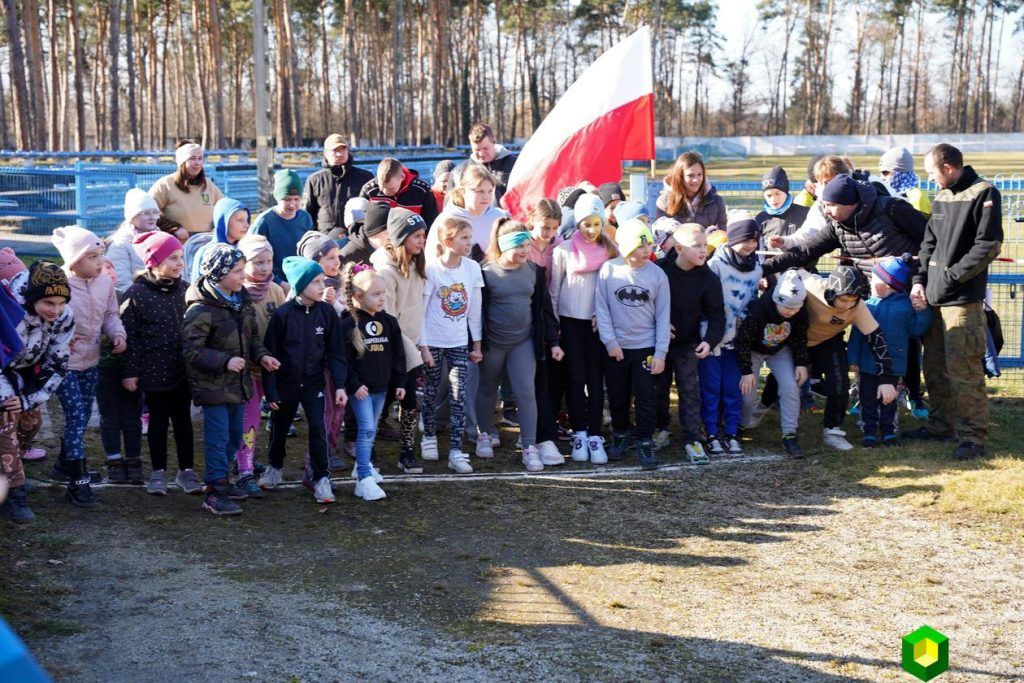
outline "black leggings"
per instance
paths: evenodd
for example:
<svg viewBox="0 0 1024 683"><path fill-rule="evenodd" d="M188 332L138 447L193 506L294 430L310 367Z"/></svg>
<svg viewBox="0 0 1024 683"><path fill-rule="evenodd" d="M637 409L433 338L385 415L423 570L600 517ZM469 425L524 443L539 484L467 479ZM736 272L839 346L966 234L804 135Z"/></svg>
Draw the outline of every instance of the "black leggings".
<svg viewBox="0 0 1024 683"><path fill-rule="evenodd" d="M567 366L567 405L573 431L585 431L592 435L601 435L604 401L604 370L607 357L606 351L590 320L562 317L560 321L561 340Z"/></svg>
<svg viewBox="0 0 1024 683"><path fill-rule="evenodd" d="M907 367L906 376L904 380L906 386L909 399L914 402L919 401L923 398L921 386L921 360L922 344L920 339L915 337L911 337L908 346Z"/></svg>
<svg viewBox="0 0 1024 683"><path fill-rule="evenodd" d="M808 348L811 361L811 375L816 378L824 375L824 381L818 385L819 393L826 397L823 423L825 428L841 427L847 409L849 397L849 372L847 360L846 345L841 333L815 346Z"/></svg>
<svg viewBox="0 0 1024 683"><path fill-rule="evenodd" d="M552 359L549 354L544 360L537 363L535 374L535 395L538 415L536 433L536 440L538 444L548 441L556 441L558 436L557 427L557 416L561 401L562 385L561 377L564 371L564 362L557 362Z"/></svg>
<svg viewBox="0 0 1024 683"><path fill-rule="evenodd" d="M188 382L183 380L179 385L167 391L146 391L146 402L149 408L150 422L147 436L153 470L165 470L167 465L168 422L173 425L179 470L192 469L194 464L193 430L190 405L191 397Z"/></svg>

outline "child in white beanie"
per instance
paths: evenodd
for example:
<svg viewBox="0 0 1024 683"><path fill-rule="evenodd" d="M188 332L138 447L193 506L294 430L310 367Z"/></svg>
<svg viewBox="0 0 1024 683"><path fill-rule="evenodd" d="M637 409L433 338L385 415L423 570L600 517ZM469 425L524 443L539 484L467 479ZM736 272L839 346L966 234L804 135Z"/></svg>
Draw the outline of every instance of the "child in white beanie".
<svg viewBox="0 0 1024 683"><path fill-rule="evenodd" d="M132 188L126 193L124 203L124 221L109 238L106 254L115 269L117 288L121 291L126 291L131 285L136 275L145 269L143 262L133 247L134 239L145 232L156 230L160 214L156 201L142 189Z"/></svg>

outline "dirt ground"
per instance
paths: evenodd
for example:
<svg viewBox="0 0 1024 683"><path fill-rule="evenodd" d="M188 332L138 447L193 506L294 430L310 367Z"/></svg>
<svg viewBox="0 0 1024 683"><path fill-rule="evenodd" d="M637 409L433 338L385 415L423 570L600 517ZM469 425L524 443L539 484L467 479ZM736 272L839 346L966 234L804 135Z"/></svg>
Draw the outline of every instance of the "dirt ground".
<svg viewBox="0 0 1024 683"><path fill-rule="evenodd" d="M820 451L810 428L804 442L814 454L805 461L787 461L773 452L778 423L771 416L748 443L750 456L694 467L681 465L676 447L662 452L669 469L643 474L632 461L594 475L587 466L495 479L392 481L385 501L367 504L352 497L350 480L339 480L339 503L319 507L307 491L295 487L246 504L241 518L217 519L199 512L200 499L179 493L155 499L134 488L104 488L101 507L87 512L64 504L58 490L41 490L30 498L40 521L29 527L0 526L0 610L55 679L64 681L607 680L810 681L913 680L899 668L900 638L925 623L949 636L951 668L939 681L1024 681L1024 461L1019 454L1021 405L1014 400L995 400L992 454L983 462L953 463L947 446L855 451L845 457ZM522 470L507 447L484 470L518 475ZM299 462L300 443L293 441L291 463Z"/></svg>

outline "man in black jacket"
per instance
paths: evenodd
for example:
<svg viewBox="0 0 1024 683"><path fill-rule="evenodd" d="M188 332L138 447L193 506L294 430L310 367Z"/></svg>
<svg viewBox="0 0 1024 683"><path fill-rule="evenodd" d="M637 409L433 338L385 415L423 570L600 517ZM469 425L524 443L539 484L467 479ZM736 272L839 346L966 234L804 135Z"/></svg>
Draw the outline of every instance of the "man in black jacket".
<svg viewBox="0 0 1024 683"><path fill-rule="evenodd" d="M306 181L303 194L303 209L313 217L318 230L326 234L336 229L345 230L344 217L344 209L348 200L358 196L363 186L373 178L373 173L354 166L354 161L345 138L339 134L331 134L324 140L324 168L311 174Z"/></svg>
<svg viewBox="0 0 1024 683"><path fill-rule="evenodd" d="M925 157L925 168L940 190L933 200L932 213L919 254L921 267L914 277L911 298L916 309L933 306L933 325L925 337L924 374L931 402L928 426L904 435L909 437L939 440L960 439L953 456L961 461L983 455L988 426L988 401L983 364L986 347L986 318L984 310L988 266L1000 252L1003 237L1000 192L968 166L964 166L961 151L943 142L930 150Z"/></svg>
<svg viewBox="0 0 1024 683"><path fill-rule="evenodd" d="M493 129L489 125L478 123L471 128L468 136L471 147L470 159L485 166L495 177L497 184L495 188L495 204L499 203L505 191L510 174L518 156L514 154L501 145L497 144Z"/></svg>

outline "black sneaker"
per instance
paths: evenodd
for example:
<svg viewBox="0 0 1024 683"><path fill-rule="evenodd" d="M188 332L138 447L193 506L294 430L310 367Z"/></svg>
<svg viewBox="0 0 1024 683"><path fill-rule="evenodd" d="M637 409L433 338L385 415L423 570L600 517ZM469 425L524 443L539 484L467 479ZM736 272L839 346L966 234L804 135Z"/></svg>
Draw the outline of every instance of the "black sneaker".
<svg viewBox="0 0 1024 683"><path fill-rule="evenodd" d="M10 489L8 497L0 506L0 516L16 523L27 523L35 520L35 515L29 507L27 501L27 495L24 486L18 486Z"/></svg>
<svg viewBox="0 0 1024 683"><path fill-rule="evenodd" d="M905 431L902 434L903 438L914 440L940 442L948 442L953 441L955 437L951 435L945 435L935 434L924 425L913 430Z"/></svg>
<svg viewBox="0 0 1024 683"><path fill-rule="evenodd" d="M883 436L882 445L885 447L897 447L902 445L899 438L896 434L888 434Z"/></svg>
<svg viewBox="0 0 1024 683"><path fill-rule="evenodd" d="M513 403L503 405L501 424L506 426L517 427L518 425L518 415L517 406Z"/></svg>
<svg viewBox="0 0 1024 683"><path fill-rule="evenodd" d="M339 456L335 454L329 454L328 458L329 460L329 469L332 471L339 471L345 468L345 463L343 459Z"/></svg>
<svg viewBox="0 0 1024 683"><path fill-rule="evenodd" d="M659 465L659 461L655 453L653 441L648 439L639 442L637 449L637 456L643 470L653 470L657 469ZM609 454L609 461L611 459Z"/></svg>
<svg viewBox="0 0 1024 683"><path fill-rule="evenodd" d="M878 443L877 436L873 435L864 435L861 440L861 446L864 448L873 448L877 447Z"/></svg>
<svg viewBox="0 0 1024 683"><path fill-rule="evenodd" d="M414 448L408 448L404 447L400 449L399 460L399 468L407 474L420 474L424 471L422 466L415 457Z"/></svg>
<svg viewBox="0 0 1024 683"><path fill-rule="evenodd" d="M794 459L801 459L805 457L805 453L799 445L795 434L785 434L782 438L782 445L788 456Z"/></svg>
<svg viewBox="0 0 1024 683"><path fill-rule="evenodd" d="M201 508L217 516L231 516L240 515L243 510L239 505L218 491L218 486L208 486L204 498Z"/></svg>
<svg viewBox="0 0 1024 683"><path fill-rule="evenodd" d="M562 442L571 442L573 438L573 435L571 430L559 425L557 428L557 439Z"/></svg>
<svg viewBox="0 0 1024 683"><path fill-rule="evenodd" d="M958 445L953 454L954 459L961 461L976 459L985 455L985 447L969 440L965 440Z"/></svg>
<svg viewBox="0 0 1024 683"><path fill-rule="evenodd" d="M135 485L141 485L145 483L145 478L143 470L142 462L140 458L125 458L124 463L127 483Z"/></svg>
<svg viewBox="0 0 1024 683"><path fill-rule="evenodd" d="M629 447L629 439L627 434L614 434L611 445L607 448L607 453L608 461L613 462L621 461L626 458Z"/></svg>
<svg viewBox="0 0 1024 683"><path fill-rule="evenodd" d="M95 507L99 502L98 497L92 492L90 478L87 476L82 476L81 478L69 481L65 495L71 504L78 507L89 508Z"/></svg>
<svg viewBox="0 0 1024 683"><path fill-rule="evenodd" d="M107 477L108 482L114 484L123 484L127 483L128 479L126 466L124 458L109 459L106 461Z"/></svg>
<svg viewBox="0 0 1024 683"><path fill-rule="evenodd" d="M246 500L249 496L247 492L229 481L226 481L221 484L217 484L218 492L220 495L233 500Z"/></svg>

